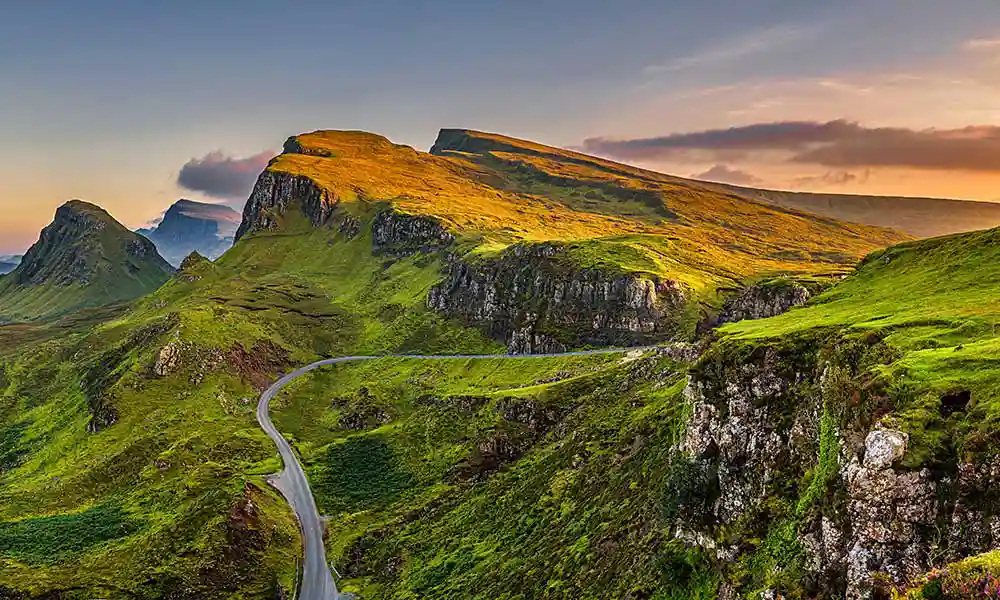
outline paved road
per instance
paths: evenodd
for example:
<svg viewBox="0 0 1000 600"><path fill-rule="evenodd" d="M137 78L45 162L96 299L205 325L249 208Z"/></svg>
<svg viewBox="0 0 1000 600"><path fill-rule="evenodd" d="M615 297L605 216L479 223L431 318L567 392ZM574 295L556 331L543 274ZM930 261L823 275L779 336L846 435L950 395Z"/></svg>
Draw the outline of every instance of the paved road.
<svg viewBox="0 0 1000 600"><path fill-rule="evenodd" d="M301 527L304 544L304 559L297 600L339 600L340 596L331 571L327 563L323 541L324 527L304 471L287 440L277 430L269 417L269 402L285 386L293 380L319 367L346 362L370 360L381 358L444 359L490 359L501 358L520 359L546 357L564 357L619 353L647 350L652 347L635 347L631 348L611 348L551 354L513 355L410 355L350 356L327 359L307 365L283 376L261 395L257 408L257 420L264 431L276 444L284 465L283 470L270 481L287 500L296 514Z"/></svg>

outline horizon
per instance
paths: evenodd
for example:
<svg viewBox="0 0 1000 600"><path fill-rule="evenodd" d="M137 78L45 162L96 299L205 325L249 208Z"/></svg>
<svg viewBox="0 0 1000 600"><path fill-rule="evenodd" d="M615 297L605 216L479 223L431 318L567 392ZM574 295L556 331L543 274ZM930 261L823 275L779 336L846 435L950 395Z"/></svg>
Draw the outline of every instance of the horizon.
<svg viewBox="0 0 1000 600"><path fill-rule="evenodd" d="M25 251L60 204L75 197L100 205L132 230L152 222L179 198L241 206L259 172L288 136L320 129L361 129L427 151L438 128L467 127L571 149L673 175L755 188L826 193L1000 201L1000 117L1000 5L987 0L968 0L960 12L930 0L855 0L837 5L756 0L737 7L686 0L666 9L653 2L637 1L624 9L599 3L556 2L534 9L531 21L499 9L445 1L421 10L393 0L339 8L308 2L286 10L281 18L298 24L293 45L273 33L273 8L261 3L179 3L143 8L112 0L100 0L85 7L17 6L0 26L0 49L34 48L23 60L1 66L5 112L12 120L0 129L3 145L1 207L9 216L0 227L0 255ZM375 29L389 32L378 45L369 43Z"/></svg>

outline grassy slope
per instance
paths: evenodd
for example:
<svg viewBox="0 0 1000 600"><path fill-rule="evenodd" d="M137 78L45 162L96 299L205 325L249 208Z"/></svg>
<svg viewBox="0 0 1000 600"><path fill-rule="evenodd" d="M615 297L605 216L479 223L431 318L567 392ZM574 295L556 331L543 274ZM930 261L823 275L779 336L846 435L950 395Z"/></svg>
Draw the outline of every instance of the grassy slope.
<svg viewBox="0 0 1000 600"><path fill-rule="evenodd" d="M804 307L771 319L741 322L725 326L722 332L739 339L784 337L797 332L833 328L857 331L875 330L889 332L886 341L903 352L902 357L886 369L885 375L895 381L898 404L895 412L902 428L912 434L910 462L916 464L939 451L954 429L958 451L973 454L990 450L1000 423L1000 373L994 360L1000 345L996 327L1000 321L1000 301L997 297L1000 275L995 266L1000 258L1000 230L995 229L907 243L871 254L854 274ZM956 422L946 422L937 415L939 397L962 390L973 392L969 415Z"/></svg>
<svg viewBox="0 0 1000 600"><path fill-rule="evenodd" d="M101 323L1 327L0 468L0 585L37 594L63 589L81 597L153 597L171 588L197 596L267 597L277 582L289 585L297 549L292 515L261 478L278 467L272 448L252 419L254 390L288 366L336 354L399 352L489 352L501 349L480 334L443 321L425 309L426 290L440 278L440 259L432 255L393 259L372 257L369 231L349 240L335 231L314 228L292 210L277 231L248 236L216 263L195 264L148 297ZM389 564L402 555L406 569L399 581L358 566L355 584L388 596L410 597L435 590L461 598L525 588L524 597L602 597L690 583L704 575L696 559L671 546L665 551L659 508L675 482L666 459L680 421L682 376L676 365L659 364L629 377L630 367L593 359L537 360L532 363L432 366L404 364L385 371L302 384L303 394L278 416L309 461L324 506L338 514L332 556L339 560L354 542L374 545L370 560ZM580 262L675 276L700 289L767 272L835 269L871 247L899 237L885 231L845 226L694 190L682 190L585 165L575 177L595 180L574 192L544 176L522 181L509 156L430 156L360 133L337 138L332 158L285 154L271 168L310 173L330 188L359 216L370 216L386 199L404 211L433 215L463 230L461 243L484 254L517 240L565 239ZM500 394L569 408L570 442L558 441L497 417L498 395L468 414L416 402L420 395L491 394L499 387L515 389ZM309 404L328 394L353 398L363 385L387 406L393 420L358 446L337 428L339 408ZM531 451L516 468L475 484L449 479L449 469L480 465L470 446L500 430ZM351 479L332 477L323 461L349 466L370 453L391 467L394 456L404 456L403 467L339 508L330 502ZM174 339L183 349L179 367L163 378L150 371L161 347ZM118 422L98 433L88 433L89 412L115 408ZM438 512L426 530L404 521L410 504ZM358 534L385 523L403 536L357 542ZM568 369L582 376L569 382L518 388ZM621 200L621 189L633 187L656 194L657 202ZM482 575L503 572L490 589L477 589ZM386 169L381 151L409 170ZM524 554L556 557L535 567ZM640 437L647 440L639 454L627 449ZM473 563L478 565L469 577L451 577ZM258 509L244 515L248 497Z"/></svg>
<svg viewBox="0 0 1000 600"><path fill-rule="evenodd" d="M81 595L156 597L167 589L183 589L199 597L228 596L235 588L247 597L270 597L277 582L291 586L297 540L290 511L261 479L279 467L271 445L254 421L256 388L275 378L282 367L342 353L496 351L501 349L480 334L441 321L424 308L426 289L437 279L439 265L419 256L388 263L372 256L370 232L349 241L338 233L315 229L293 215L280 232L248 238L216 264L205 261L189 266L156 292L132 305L88 320L0 326L0 580L0 586L38 594L71 588ZM159 378L150 371L160 349L173 339L183 350L176 372ZM115 407L118 421L97 434L87 432L93 403ZM249 497L259 511L246 527L232 511ZM95 538L77 540L82 530L94 528Z"/></svg>
<svg viewBox="0 0 1000 600"><path fill-rule="evenodd" d="M56 219L42 234L40 239L28 252L16 270L0 278L0 322L11 322L65 315L82 308L95 307L132 300L155 290L169 277L171 269L150 244L120 224L101 208L82 201L71 201L59 209ZM143 257L132 256L127 250L130 244L139 244L147 243L149 254ZM72 213L78 224L66 224L60 214ZM59 280L71 273L74 281L64 282ZM88 280L85 284L80 281L81 276ZM79 223L86 223L87 231Z"/></svg>
<svg viewBox="0 0 1000 600"><path fill-rule="evenodd" d="M644 272L683 282L710 301L717 287L731 285L753 275L840 271L871 250L905 239L904 235L886 229L848 224L788 209L778 208L688 181L529 142L476 132L463 132L464 141L451 146L472 148L474 152L437 148L437 154L423 153L365 132L315 132L294 138L307 153L282 154L268 168L273 171L308 176L346 205L361 201L388 201L404 212L435 217L460 234L466 248L479 254L492 254L517 241L572 241L571 255L585 266L599 265L630 271Z"/></svg>
<svg viewBox="0 0 1000 600"><path fill-rule="evenodd" d="M400 359L344 366L316 373L283 396L275 411L278 426L295 437L318 495L320 507L330 516L330 558L348 578L343 587L367 598L569 598L652 597L670 599L714 597L715 580L700 557L671 541L665 509L684 491L684 474L673 468L673 450L686 408L679 396L684 384L683 368L665 359L591 358L424 362ZM494 473L486 449L496 439L517 447L525 456ZM358 415L368 416L367 427L358 430Z"/></svg>

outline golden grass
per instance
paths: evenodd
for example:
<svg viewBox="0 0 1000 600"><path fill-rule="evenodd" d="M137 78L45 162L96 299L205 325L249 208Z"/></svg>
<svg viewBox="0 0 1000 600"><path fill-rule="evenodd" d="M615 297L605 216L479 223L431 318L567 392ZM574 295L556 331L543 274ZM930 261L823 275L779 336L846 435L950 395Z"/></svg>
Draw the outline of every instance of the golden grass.
<svg viewBox="0 0 1000 600"><path fill-rule="evenodd" d="M645 254L669 276L692 270L713 274L707 279L739 279L762 273L790 272L795 273L840 270L874 249L908 239L906 235L888 229L845 223L803 212L775 207L692 182L572 152L492 134L463 132L474 151L453 151L441 147L435 155L393 143L378 135L362 132L318 131L295 138L307 154L283 154L272 163L270 170L310 177L340 202L387 201L403 212L436 218L457 233L472 235L492 246L519 241L599 241L631 236L629 244Z"/></svg>

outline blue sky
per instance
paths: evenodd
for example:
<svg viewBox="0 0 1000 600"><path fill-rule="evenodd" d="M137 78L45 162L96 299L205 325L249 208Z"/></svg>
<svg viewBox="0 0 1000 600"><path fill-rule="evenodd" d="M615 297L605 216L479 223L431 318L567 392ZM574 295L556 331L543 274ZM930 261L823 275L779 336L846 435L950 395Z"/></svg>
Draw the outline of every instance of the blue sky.
<svg viewBox="0 0 1000 600"><path fill-rule="evenodd" d="M579 146L588 138L646 138L779 121L855 120L865 126L917 129L999 125L1000 5L996 0L843 0L835 3L812 0L672 0L456 2L448 1L226 2L40 1L5 8L0 19L0 157L0 252L17 251L33 241L58 204L74 196L102 204L126 224L136 226L154 217L178 197L208 198L176 184L182 165L216 150L239 158L278 148L288 135L321 128L368 129L426 150L440 127L466 127L495 131L563 146ZM843 191L988 198L995 173L978 171L949 189L940 173L876 170ZM792 168L764 152L721 165L714 173L741 172L774 187L822 186L825 165ZM726 157L677 153L668 156L618 157L683 175L708 172Z"/></svg>

